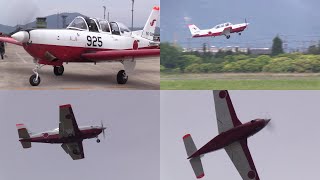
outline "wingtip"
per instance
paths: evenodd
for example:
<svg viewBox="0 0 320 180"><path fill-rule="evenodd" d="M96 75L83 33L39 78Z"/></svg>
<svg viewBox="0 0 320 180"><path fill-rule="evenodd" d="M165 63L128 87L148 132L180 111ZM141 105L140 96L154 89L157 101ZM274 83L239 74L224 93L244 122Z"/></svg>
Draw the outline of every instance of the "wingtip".
<svg viewBox="0 0 320 180"><path fill-rule="evenodd" d="M183 136L183 139L187 138L191 136L190 134L187 134Z"/></svg>
<svg viewBox="0 0 320 180"><path fill-rule="evenodd" d="M160 7L159 6L155 6L154 5L153 10L160 10Z"/></svg>
<svg viewBox="0 0 320 180"><path fill-rule="evenodd" d="M58 107L63 108L67 108L71 107L71 104L63 104L65 105L61 105Z"/></svg>
<svg viewBox="0 0 320 180"><path fill-rule="evenodd" d="M200 174L198 177L197 175L197 179L199 179L203 177L204 177L204 173Z"/></svg>

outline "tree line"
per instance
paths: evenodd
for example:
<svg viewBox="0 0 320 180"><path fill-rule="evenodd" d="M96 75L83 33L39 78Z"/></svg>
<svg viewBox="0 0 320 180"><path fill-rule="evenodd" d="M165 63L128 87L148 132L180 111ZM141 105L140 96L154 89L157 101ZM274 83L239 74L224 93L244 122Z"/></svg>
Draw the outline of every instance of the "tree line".
<svg viewBox="0 0 320 180"><path fill-rule="evenodd" d="M307 53L284 53L282 46L282 41L278 36L274 38L273 42L271 55L254 55L249 53L244 53L228 51L220 51L215 54L208 52L183 52L180 47L173 46L168 43L161 43L160 47L161 49L161 72L186 73L220 73L224 72L251 73L263 72L280 73L316 73L320 72L320 46L310 46Z"/></svg>

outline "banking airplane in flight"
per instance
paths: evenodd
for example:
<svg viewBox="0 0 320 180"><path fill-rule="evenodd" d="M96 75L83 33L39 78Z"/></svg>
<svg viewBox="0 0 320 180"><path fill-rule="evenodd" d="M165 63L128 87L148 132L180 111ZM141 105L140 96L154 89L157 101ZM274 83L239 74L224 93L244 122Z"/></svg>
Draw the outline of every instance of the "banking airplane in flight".
<svg viewBox="0 0 320 180"><path fill-rule="evenodd" d="M247 138L253 135L258 132L262 129L269 123L270 119L256 119L246 123L242 124L238 119L229 95L227 91L213 91L215 106L219 135L214 138L198 150L195 145L190 134L185 135L183 139L188 157L191 165L197 178L202 178L204 175L201 159L204 154L218 150L224 148L238 171L241 176L243 180L260 180L252 158L247 144Z"/></svg>
<svg viewBox="0 0 320 180"><path fill-rule="evenodd" d="M208 29L200 30L196 25L192 24L188 25L188 26L193 38L200 37L212 37L225 35L228 40L230 38L230 34L233 33L237 33L241 36L241 32L245 30L249 24L248 22L237 24L233 24L229 22L221 24L220 24L210 29Z"/></svg>
<svg viewBox="0 0 320 180"><path fill-rule="evenodd" d="M97 138L97 143L99 143L101 139L98 139L98 135L102 132L105 138L105 128L101 122L101 126L88 126L78 127L72 108L70 104L60 105L60 113L59 118L60 116L59 128L49 131L33 134L27 130L24 124L15 124L18 130L19 140L24 148L31 148L31 142L44 143L58 144L62 144L61 146L67 154L69 154L73 160L83 159L84 157L83 145L82 142L84 139Z"/></svg>
<svg viewBox="0 0 320 180"><path fill-rule="evenodd" d="M115 61L121 62L124 66L124 70L120 70L117 75L117 82L124 85L128 79L128 74L134 70L137 58L141 57L160 56L159 42L153 40L156 25L159 15L160 7L154 7L143 29L138 31L131 32L128 28L121 23L117 22L109 22L103 19L83 17L76 17L69 25L66 29L32 29L20 31L14 34L10 37L0 37L0 41L15 44L23 47L30 55L34 57L36 66L33 70L34 74L29 79L30 84L37 87L40 83L40 77L38 71L43 65L52 65L55 76L61 76L64 71L63 63L74 62L90 62L95 64L102 61L110 62Z"/></svg>

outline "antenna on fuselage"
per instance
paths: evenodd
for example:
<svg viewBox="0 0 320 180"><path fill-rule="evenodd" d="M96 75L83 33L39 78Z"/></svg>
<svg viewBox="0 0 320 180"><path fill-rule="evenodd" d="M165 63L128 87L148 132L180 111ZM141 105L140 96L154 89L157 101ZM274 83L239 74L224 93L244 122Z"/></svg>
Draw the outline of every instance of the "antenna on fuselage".
<svg viewBox="0 0 320 180"><path fill-rule="evenodd" d="M132 36L133 28L133 18L134 4L134 0L132 0L132 8L131 12L132 10L132 15L131 28L131 34Z"/></svg>

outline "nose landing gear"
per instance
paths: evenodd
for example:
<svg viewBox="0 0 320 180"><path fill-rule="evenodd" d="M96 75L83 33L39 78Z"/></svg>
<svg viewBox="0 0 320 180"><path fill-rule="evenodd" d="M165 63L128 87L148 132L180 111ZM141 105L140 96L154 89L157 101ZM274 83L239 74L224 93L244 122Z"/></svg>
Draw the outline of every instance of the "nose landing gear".
<svg viewBox="0 0 320 180"><path fill-rule="evenodd" d="M33 70L34 73L31 77L30 75L29 82L32 86L38 86L40 83L41 81L38 71L39 70L45 65L41 65L38 63L36 63L36 66Z"/></svg>
<svg viewBox="0 0 320 180"><path fill-rule="evenodd" d="M96 142L99 143L100 143L100 139L97 139Z"/></svg>

